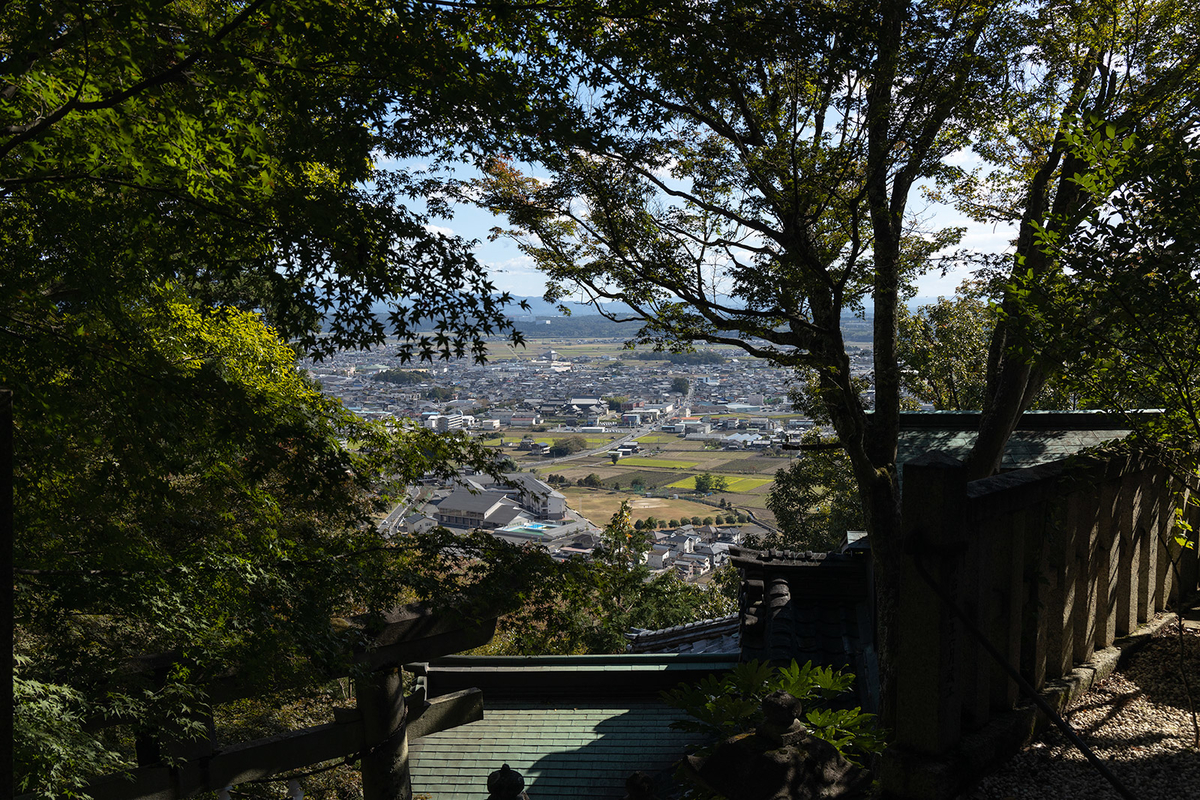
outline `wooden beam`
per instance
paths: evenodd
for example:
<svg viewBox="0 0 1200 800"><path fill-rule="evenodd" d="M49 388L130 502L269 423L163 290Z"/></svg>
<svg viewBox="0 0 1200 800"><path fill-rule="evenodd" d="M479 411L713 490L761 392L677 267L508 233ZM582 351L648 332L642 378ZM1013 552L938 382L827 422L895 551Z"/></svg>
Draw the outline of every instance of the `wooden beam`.
<svg viewBox="0 0 1200 800"><path fill-rule="evenodd" d="M357 754L365 748L360 715L356 710L340 709L335 722L226 747L196 764L198 778L182 786L178 780L180 772L164 766L144 767L131 771L130 779L119 775L108 776L89 785L89 792L95 800L183 800L201 793L218 791L222 788ZM480 689L473 688L433 698L411 710L408 722L408 738L419 738L483 719L483 695ZM23 795L17 800L34 800L34 795Z"/></svg>
<svg viewBox="0 0 1200 800"><path fill-rule="evenodd" d="M483 693L478 687L463 690L432 698L421 707L410 708L408 722L408 735L410 739L419 738L484 719Z"/></svg>

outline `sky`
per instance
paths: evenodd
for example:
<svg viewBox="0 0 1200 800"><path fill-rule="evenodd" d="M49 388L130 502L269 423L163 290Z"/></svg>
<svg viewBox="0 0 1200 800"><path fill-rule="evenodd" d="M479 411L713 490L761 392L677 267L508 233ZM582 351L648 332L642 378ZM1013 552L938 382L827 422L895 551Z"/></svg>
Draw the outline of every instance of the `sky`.
<svg viewBox="0 0 1200 800"><path fill-rule="evenodd" d="M544 294L545 280L529 257L520 252L516 242L505 236L489 242L491 228L506 227L506 221L484 209L468 205L459 205L452 219L436 219L427 227L446 234L457 234L468 240L476 240L475 255L489 270L498 292L509 292L515 296L538 297ZM919 189L914 189L909 204L910 213L917 213L930 229L954 226L966 227L966 233L956 249L965 249L983 253L996 253L1008 249L1015 234L1013 227L978 223L966 217L950 206L931 204L920 195ZM971 274L966 269L957 269L944 276L938 270L919 278L914 303L930 302L941 296L952 296L956 289ZM965 154L960 158L967 167L973 159Z"/></svg>

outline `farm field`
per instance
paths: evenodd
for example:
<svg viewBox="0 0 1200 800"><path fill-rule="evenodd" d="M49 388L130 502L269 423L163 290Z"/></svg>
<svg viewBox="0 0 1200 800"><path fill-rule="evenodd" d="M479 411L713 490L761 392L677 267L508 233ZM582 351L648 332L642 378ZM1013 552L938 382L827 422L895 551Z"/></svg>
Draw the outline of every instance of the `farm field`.
<svg viewBox="0 0 1200 800"><path fill-rule="evenodd" d="M652 516L660 520L698 516L702 518L724 513L721 509L683 499L675 500L667 498L647 497L629 493L576 487L561 489L569 505L596 525L602 527L608 523L624 501L631 502L631 520L645 519Z"/></svg>
<svg viewBox="0 0 1200 800"><path fill-rule="evenodd" d="M668 469L691 469L697 467L697 462L693 461L685 461L672 459L656 458L646 458L634 456L622 459L619 463L623 463L631 466L652 467L656 467Z"/></svg>
<svg viewBox="0 0 1200 800"><path fill-rule="evenodd" d="M774 482L771 478L758 478L728 475L724 475L727 483L727 491L720 494L748 492ZM669 484L667 488L675 488L691 491L695 491L695 475Z"/></svg>

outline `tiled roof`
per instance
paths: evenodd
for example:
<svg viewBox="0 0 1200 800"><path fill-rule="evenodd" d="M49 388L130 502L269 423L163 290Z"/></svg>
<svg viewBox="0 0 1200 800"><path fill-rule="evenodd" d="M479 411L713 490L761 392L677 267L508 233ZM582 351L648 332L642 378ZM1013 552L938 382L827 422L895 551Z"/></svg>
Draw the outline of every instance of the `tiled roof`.
<svg viewBox="0 0 1200 800"><path fill-rule="evenodd" d="M652 774L669 771L699 737L670 729L670 723L682 717L682 712L657 702L560 701L555 703L489 701L485 698L485 719L413 741L410 746L413 796L428 795L436 800L487 800L486 776L506 763L523 776L530 798L567 800L579 797L622 798L625 781L631 773L639 770Z"/></svg>
<svg viewBox="0 0 1200 800"><path fill-rule="evenodd" d="M737 654L740 650L739 638L740 616L735 613L719 618L694 622L659 630L639 630L625 634L629 642L628 651L634 653L714 653Z"/></svg>
<svg viewBox="0 0 1200 800"><path fill-rule="evenodd" d="M625 795L624 781L636 770L659 776L665 786L677 760L701 742L698 736L671 729L670 724L684 715L658 700L658 693L684 680L695 680L709 672L729 670L736 662L736 656L622 655L614 656L502 657L448 657L426 666L425 683L432 694L442 694L472 685L483 689L484 719L411 741L410 764L414 797L427 796L435 800L485 800L487 776L506 763L524 777L528 796L537 800L569 800L576 797L619 798Z"/></svg>
<svg viewBox="0 0 1200 800"><path fill-rule="evenodd" d="M1001 471L1021 469L1060 460L1087 448L1097 446L1111 440L1125 438L1130 432L1122 420L1101 412L1026 412L1008 442L1001 464ZM979 412L925 412L901 415L897 460L902 476L903 464L927 452L942 451L964 460L975 443L980 420Z"/></svg>

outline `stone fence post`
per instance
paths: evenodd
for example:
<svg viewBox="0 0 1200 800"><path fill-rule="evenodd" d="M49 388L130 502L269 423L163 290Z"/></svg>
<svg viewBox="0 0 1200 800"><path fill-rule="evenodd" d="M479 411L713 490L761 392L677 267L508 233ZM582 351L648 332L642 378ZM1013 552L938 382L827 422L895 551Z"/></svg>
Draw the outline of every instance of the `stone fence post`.
<svg viewBox="0 0 1200 800"><path fill-rule="evenodd" d="M966 495L966 472L963 463L943 453L934 451L905 464L903 480L902 525L904 552L899 603L896 670L896 745L903 750L933 756L948 752L961 736L962 695L961 677L963 642L959 623L922 574L922 570L953 601L960 602L963 597L963 565L969 531L964 530Z"/></svg>

